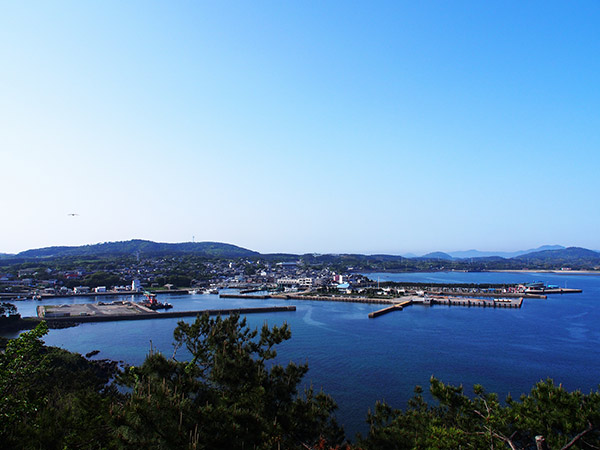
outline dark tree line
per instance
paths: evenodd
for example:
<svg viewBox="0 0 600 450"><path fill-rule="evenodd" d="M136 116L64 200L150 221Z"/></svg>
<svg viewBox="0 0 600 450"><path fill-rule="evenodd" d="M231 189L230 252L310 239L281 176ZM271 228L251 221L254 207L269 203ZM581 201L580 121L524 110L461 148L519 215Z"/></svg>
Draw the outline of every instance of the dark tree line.
<svg viewBox="0 0 600 450"><path fill-rule="evenodd" d="M142 365L122 370L109 361L90 361L80 355L44 345L42 339L47 330L45 323L9 342L0 357L0 447L15 449L147 449L365 449L538 449L596 449L600 447L600 393L570 392L548 380L537 383L528 395L500 402L497 396L476 385L474 397L465 396L461 387L447 385L432 377L429 388L436 402L427 404L418 386L406 409L402 411L380 402L367 416L370 431L364 436L358 436L355 444L347 444L342 428L335 421L336 404L327 394L309 389L298 392L308 366L291 363L285 366L273 363L277 345L291 337L289 326L250 330L239 316L209 318L206 314L190 324L181 321L174 332L176 348L185 349L190 358L169 358L151 351Z"/></svg>

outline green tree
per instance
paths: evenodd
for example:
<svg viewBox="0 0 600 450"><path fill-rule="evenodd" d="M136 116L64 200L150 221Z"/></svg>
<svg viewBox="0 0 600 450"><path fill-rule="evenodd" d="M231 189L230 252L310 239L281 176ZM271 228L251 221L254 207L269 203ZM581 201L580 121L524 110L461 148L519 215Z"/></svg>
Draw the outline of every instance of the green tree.
<svg viewBox="0 0 600 450"><path fill-rule="evenodd" d="M108 446L112 440L109 411L112 403L119 401L120 393L106 384L115 373L116 365L88 361L80 355L57 348L45 346L41 340L48 330L46 323L42 322L34 330L23 333L18 338L9 341L4 353L0 354L0 445L4 448L16 449L20 448L51 449L78 448L84 449L101 448Z"/></svg>
<svg viewBox="0 0 600 450"><path fill-rule="evenodd" d="M47 333L48 329L46 323L42 322L33 330L22 333L18 339L9 340L4 353L0 353L0 435L10 442L15 430L29 419L44 404L44 398L37 395L30 383L47 370L48 359L43 353L43 343L40 338Z"/></svg>
<svg viewBox="0 0 600 450"><path fill-rule="evenodd" d="M16 315L18 314L16 306L14 304L6 302L1 302L0 305L0 316L7 317L12 315Z"/></svg>
<svg viewBox="0 0 600 450"><path fill-rule="evenodd" d="M121 280L119 276L114 274L102 271L101 271L85 276L82 283L86 286L92 287L104 286L108 288L120 284Z"/></svg>
<svg viewBox="0 0 600 450"><path fill-rule="evenodd" d="M377 403L373 413L369 413L367 418L370 428L367 438L359 438L360 445L366 449L414 449L489 448L536 449L536 436L542 436L549 449L597 449L600 444L600 394L596 391L586 395L578 391L570 392L548 380L537 383L528 395L522 395L519 402L509 398L504 405L499 402L496 394L488 393L479 385L474 386L474 399L464 395L462 387L447 385L432 377L430 381L430 390L438 404L431 406L424 401L421 388L416 388L416 394L410 401L406 411L396 410L385 404Z"/></svg>
<svg viewBox="0 0 600 450"><path fill-rule="evenodd" d="M134 389L130 399L117 415L118 438L123 447L150 446L160 448L242 449L303 448L316 444L322 437L333 444L343 441L343 432L332 415L337 406L329 396L307 389L303 396L298 395L298 387L309 367L290 363L286 366L269 363L276 355L275 346L291 337L288 325L270 328L265 324L260 331L248 329L245 320L236 315L213 319L206 315L199 316L193 324L180 322L174 333L176 348L184 347L192 357L189 361L180 362L152 352L142 366L131 369L125 378L126 384Z"/></svg>

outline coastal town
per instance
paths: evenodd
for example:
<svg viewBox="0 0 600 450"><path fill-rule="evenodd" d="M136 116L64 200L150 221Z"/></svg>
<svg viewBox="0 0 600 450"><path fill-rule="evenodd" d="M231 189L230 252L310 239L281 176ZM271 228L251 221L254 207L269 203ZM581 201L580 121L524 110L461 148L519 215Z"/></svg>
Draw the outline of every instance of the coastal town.
<svg viewBox="0 0 600 450"><path fill-rule="evenodd" d="M30 298L39 299L75 295L127 293L149 291L177 291L214 293L223 288L294 291L316 288L350 289L367 286L368 278L356 273L340 274L326 268L318 270L304 267L296 261L271 263L262 261L238 260L222 260L206 261L189 265L177 258L157 258L129 263L114 261L114 268L105 263L102 268L79 267L66 270L54 267L50 264L26 268L15 268L11 271L0 272L0 294L2 298L14 300Z"/></svg>
<svg viewBox="0 0 600 450"><path fill-rule="evenodd" d="M40 300L59 297L92 295L139 294L150 291L161 293L217 293L224 289L238 289L243 294L262 291L289 294L299 293L329 295L341 295L390 298L406 295L421 295L425 293L461 295L465 293L482 295L507 294L542 294L556 290L559 286L529 285L489 285L474 287L412 284L408 283L402 284L372 280L349 267L342 274L327 267L317 269L297 261L268 262L263 260L208 260L201 263L187 264L177 258L155 258L131 263L114 261L114 268L105 263L100 268L82 267L62 269L49 263L35 267L16 268L0 273L0 299L7 300L33 299Z"/></svg>
<svg viewBox="0 0 600 450"><path fill-rule="evenodd" d="M357 272L351 266L340 272L328 266L318 267L308 265L301 260L267 261L263 259L233 258L198 259L181 257L159 258L111 259L75 264L62 261L16 265L0 274L0 298L3 302L2 326L15 328L33 326L35 321L48 320L55 326L68 326L85 321L134 320L191 316L199 311L176 311L158 314L156 310L169 310L173 306L167 301L158 300L156 295L191 294L218 294L220 298L299 300L382 304L383 308L369 313L369 318L375 318L414 304L504 308L520 308L524 298L546 298L547 294L577 293L582 291L536 282L513 284L462 284L420 283L381 281ZM31 317L30 323L22 320L12 302L38 300L37 317ZM257 308L241 308L238 312L264 312L265 307L271 312L295 310L295 306L264 306ZM89 297L95 304L61 304L61 300L70 297L74 299ZM211 312L215 314L227 314L234 311L225 307Z"/></svg>

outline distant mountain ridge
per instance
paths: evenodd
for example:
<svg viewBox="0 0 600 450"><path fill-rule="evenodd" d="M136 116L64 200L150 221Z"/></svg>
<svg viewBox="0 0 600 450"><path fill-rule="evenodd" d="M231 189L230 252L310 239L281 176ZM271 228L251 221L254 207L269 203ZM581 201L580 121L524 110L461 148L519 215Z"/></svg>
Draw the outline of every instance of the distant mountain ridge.
<svg viewBox="0 0 600 450"><path fill-rule="evenodd" d="M49 247L24 251L12 256L16 258L28 259L33 258L51 258L85 256L124 256L128 255L153 256L158 256L176 253L189 254L208 257L225 258L250 257L259 255L260 253L230 244L212 242L160 243L144 240L131 240L129 241L109 242L90 245L68 247L62 246Z"/></svg>
<svg viewBox="0 0 600 450"><path fill-rule="evenodd" d="M600 265L600 253L595 251L579 247L571 247L555 250L547 250L525 254L518 256L512 259L523 261L527 263L538 264L548 263L570 265L578 265L584 262Z"/></svg>
<svg viewBox="0 0 600 450"><path fill-rule="evenodd" d="M420 259L427 259L448 260L452 260L453 258L452 256L446 253L442 252L431 252L420 257Z"/></svg>
<svg viewBox="0 0 600 450"><path fill-rule="evenodd" d="M600 252L578 247L543 246L532 251L514 252L518 255L509 258L486 252L468 251L473 255L477 254L486 256L471 256L467 258L458 258L443 252L432 252L420 257L408 258L397 255L378 254L374 255L354 254L307 254L303 255L276 253L272 254L264 254L230 244L213 242L160 243L144 240L129 240L131 241L110 242L80 246L57 246L27 250L15 255L1 254L0 260L4 262L60 258L112 257L129 256L152 257L161 257L181 255L190 255L208 258L261 258L274 261L294 261L301 260L308 264L341 264L350 267L373 267L394 270L404 269L408 267L458 269L478 270L538 268L555 268L570 267L592 269L600 267Z"/></svg>
<svg viewBox="0 0 600 450"><path fill-rule="evenodd" d="M465 251L448 252L448 255L454 258L477 258L498 256L504 258L512 258L531 253L550 250L558 250L565 249L565 247L561 245L544 245L534 249L523 250L511 252L491 251L479 251L474 249Z"/></svg>

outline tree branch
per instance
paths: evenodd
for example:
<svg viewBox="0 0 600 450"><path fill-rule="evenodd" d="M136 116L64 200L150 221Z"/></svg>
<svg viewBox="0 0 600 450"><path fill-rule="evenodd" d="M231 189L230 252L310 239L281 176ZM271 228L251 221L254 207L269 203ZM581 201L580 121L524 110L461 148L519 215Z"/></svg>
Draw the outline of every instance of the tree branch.
<svg viewBox="0 0 600 450"><path fill-rule="evenodd" d="M590 423L589 421L588 426L585 430L578 434L568 443L560 450L566 450L570 448L580 439L584 436L592 431L594 431L595 427L593 426L591 422Z"/></svg>

